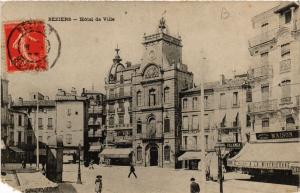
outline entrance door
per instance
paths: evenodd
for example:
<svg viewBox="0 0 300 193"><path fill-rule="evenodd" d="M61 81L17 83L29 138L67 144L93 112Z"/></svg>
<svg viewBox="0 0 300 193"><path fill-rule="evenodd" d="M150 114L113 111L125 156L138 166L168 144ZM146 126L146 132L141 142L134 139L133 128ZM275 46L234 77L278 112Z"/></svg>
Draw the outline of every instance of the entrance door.
<svg viewBox="0 0 300 193"><path fill-rule="evenodd" d="M158 164L158 148L156 147L151 147L150 150L150 166L157 166Z"/></svg>

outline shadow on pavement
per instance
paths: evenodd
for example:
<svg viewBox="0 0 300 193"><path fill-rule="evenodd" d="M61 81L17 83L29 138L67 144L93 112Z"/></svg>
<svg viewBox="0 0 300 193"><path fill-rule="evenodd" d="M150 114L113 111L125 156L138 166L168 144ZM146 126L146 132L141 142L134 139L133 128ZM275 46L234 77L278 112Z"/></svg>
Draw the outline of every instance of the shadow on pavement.
<svg viewBox="0 0 300 193"><path fill-rule="evenodd" d="M74 188L72 184L66 183L62 183L60 184L59 185L59 192L57 193L77 193L76 189Z"/></svg>

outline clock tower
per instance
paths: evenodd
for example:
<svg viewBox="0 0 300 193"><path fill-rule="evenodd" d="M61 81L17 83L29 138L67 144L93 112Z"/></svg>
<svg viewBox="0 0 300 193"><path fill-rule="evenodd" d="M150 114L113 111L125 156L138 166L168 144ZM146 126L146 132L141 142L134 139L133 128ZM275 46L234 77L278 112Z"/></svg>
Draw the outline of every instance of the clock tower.
<svg viewBox="0 0 300 193"><path fill-rule="evenodd" d="M159 22L158 28L157 29L157 33L150 35L144 35L144 39L143 44L145 48L145 50L142 59L142 64L145 65L152 63L159 65L164 69L177 65L178 63L181 64L182 58L182 49L181 38L179 37L177 38L170 35L169 32L165 19L162 17Z"/></svg>

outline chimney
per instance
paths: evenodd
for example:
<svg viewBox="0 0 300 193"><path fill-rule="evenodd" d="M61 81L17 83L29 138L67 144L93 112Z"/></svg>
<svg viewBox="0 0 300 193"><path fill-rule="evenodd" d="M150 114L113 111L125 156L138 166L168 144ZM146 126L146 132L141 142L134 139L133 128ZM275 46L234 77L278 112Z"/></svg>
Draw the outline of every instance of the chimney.
<svg viewBox="0 0 300 193"><path fill-rule="evenodd" d="M74 87L72 87L71 91L71 95L76 96L77 92L76 93L76 88Z"/></svg>
<svg viewBox="0 0 300 193"><path fill-rule="evenodd" d="M85 88L82 89L82 94L85 94Z"/></svg>
<svg viewBox="0 0 300 193"><path fill-rule="evenodd" d="M18 98L18 102L21 106L23 103L23 98L21 97Z"/></svg>
<svg viewBox="0 0 300 193"><path fill-rule="evenodd" d="M220 83L222 86L225 82L225 76L226 75L222 74L220 76Z"/></svg>
<svg viewBox="0 0 300 193"><path fill-rule="evenodd" d="M124 64L126 64L126 67L131 67L132 63L129 61L128 61Z"/></svg>

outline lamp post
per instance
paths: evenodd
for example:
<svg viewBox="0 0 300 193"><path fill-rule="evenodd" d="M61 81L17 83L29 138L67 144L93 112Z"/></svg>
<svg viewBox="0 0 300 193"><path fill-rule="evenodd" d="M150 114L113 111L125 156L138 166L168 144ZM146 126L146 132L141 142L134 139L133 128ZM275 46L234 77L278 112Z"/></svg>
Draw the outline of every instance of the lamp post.
<svg viewBox="0 0 300 193"><path fill-rule="evenodd" d="M222 159L221 150L226 146L222 143L217 143L215 147L215 150L217 154L218 158L218 175L220 187L220 193L223 193L223 174L222 163Z"/></svg>
<svg viewBox="0 0 300 193"><path fill-rule="evenodd" d="M81 149L81 145L79 142L78 149L78 169L77 182L75 183L80 184L82 184L81 177L80 161L80 153Z"/></svg>

